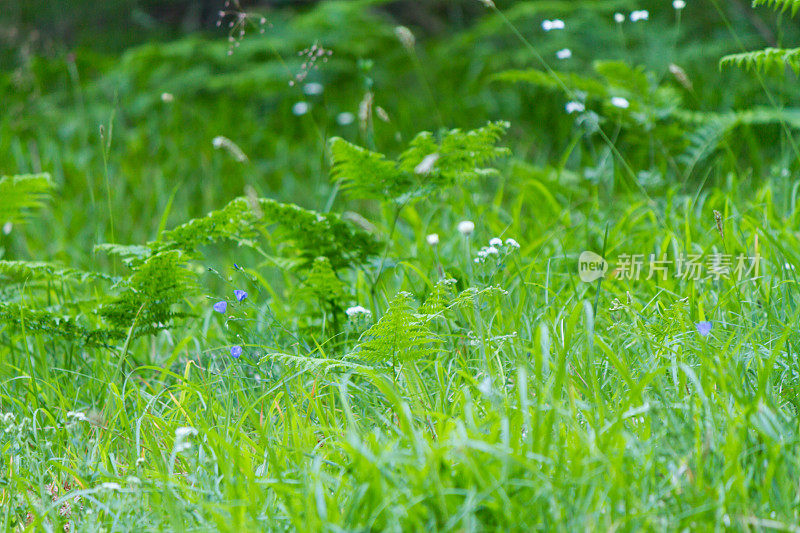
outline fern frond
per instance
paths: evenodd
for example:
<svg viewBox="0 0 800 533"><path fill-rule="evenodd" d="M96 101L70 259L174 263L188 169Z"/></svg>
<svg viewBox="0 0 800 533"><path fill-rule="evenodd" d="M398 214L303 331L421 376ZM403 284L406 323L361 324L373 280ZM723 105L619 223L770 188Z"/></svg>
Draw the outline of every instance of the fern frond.
<svg viewBox="0 0 800 533"><path fill-rule="evenodd" d="M121 293L111 302L101 307L100 313L116 329L127 330L135 324L135 336L158 331L170 325L174 318L185 317L185 314L172 312L172 307L195 289L193 273L184 267L185 260L181 251L173 250L158 253L148 258L125 279L118 284Z"/></svg>
<svg viewBox="0 0 800 533"><path fill-rule="evenodd" d="M75 316L57 313L53 310L44 308L33 308L17 302L13 303L0 303L0 323L10 325L15 331L23 332L27 335L34 335L41 333L53 337L62 338L81 345L94 346L105 346L113 340L118 340L121 336L118 332L100 329L93 330L79 323Z"/></svg>
<svg viewBox="0 0 800 533"><path fill-rule="evenodd" d="M800 9L800 0L753 0L753 6L765 5L777 11L785 11L790 10L793 17Z"/></svg>
<svg viewBox="0 0 800 533"><path fill-rule="evenodd" d="M343 282L336 275L329 260L325 257L318 257L314 261L308 276L299 291L299 296L310 297L321 301L342 303L346 298Z"/></svg>
<svg viewBox="0 0 800 533"><path fill-rule="evenodd" d="M761 50L729 55L722 57L720 61L720 67L731 66L735 66L750 71L764 72L775 71L783 73L787 67L792 69L796 74L800 74L800 48L789 49L769 48Z"/></svg>
<svg viewBox="0 0 800 533"><path fill-rule="evenodd" d="M424 320L413 311L409 293L400 292L391 302L389 308L381 319L362 335L363 341L357 346L355 355L362 359L373 362L400 360L401 361L415 360L434 355L438 352L437 344L441 341L426 327Z"/></svg>
<svg viewBox="0 0 800 533"><path fill-rule="evenodd" d="M249 245L261 231L271 226L281 237L281 241L292 245L296 252L310 262L318 256L328 257L334 269L349 264L361 264L378 250L378 244L374 237L366 231L346 223L336 214L323 214L301 208L293 204L285 204L266 198L253 199L241 197L232 201L223 208L164 232L160 241L148 244L155 250L180 250L193 254L201 246L223 241L231 241Z"/></svg>
<svg viewBox="0 0 800 533"><path fill-rule="evenodd" d="M0 279L3 283L10 284L28 283L35 280L39 281L46 280L73 280L81 282L91 279L104 279L110 281L114 281L114 279L101 273L82 271L76 269L60 267L51 263L39 262L17 261L0 261Z"/></svg>
<svg viewBox="0 0 800 533"><path fill-rule="evenodd" d="M332 164L331 178L338 181L352 198L390 200L400 203L428 196L438 191L462 184L493 171L483 167L497 158L507 155L507 149L495 146L510 125L506 122L495 122L474 130L466 131L455 129L443 133L438 141L431 132L422 132L415 137L397 161L390 161L381 154L367 150L339 138L332 139L330 145Z"/></svg>
<svg viewBox="0 0 800 533"><path fill-rule="evenodd" d="M324 358L298 355L274 352L266 354L260 358L259 364L264 364L272 362L278 362L298 370L306 371L329 370L336 368L341 368L351 370L369 371L369 367L350 361L338 359Z"/></svg>
<svg viewBox="0 0 800 533"><path fill-rule="evenodd" d="M0 176L0 224L8 222L17 222L21 221L26 211L41 206L45 198L52 192L53 184L49 174L26 174L28 175Z"/></svg>

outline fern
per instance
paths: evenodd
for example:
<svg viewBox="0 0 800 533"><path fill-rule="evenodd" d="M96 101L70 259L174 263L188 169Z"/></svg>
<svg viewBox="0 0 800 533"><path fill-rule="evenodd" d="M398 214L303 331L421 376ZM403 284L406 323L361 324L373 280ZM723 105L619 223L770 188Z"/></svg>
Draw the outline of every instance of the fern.
<svg viewBox="0 0 800 533"><path fill-rule="evenodd" d="M19 222L27 210L39 207L54 187L49 174L28 174L13 176L0 176L0 224L8 222Z"/></svg>
<svg viewBox="0 0 800 533"><path fill-rule="evenodd" d="M301 296L310 297L325 302L343 302L346 297L344 285L336 275L328 259L324 257L317 257L314 262L307 278L299 292Z"/></svg>
<svg viewBox="0 0 800 533"><path fill-rule="evenodd" d="M777 71L783 73L787 67L792 69L796 74L800 74L800 48L789 49L767 48L763 50L754 51L724 56L720 61L720 67L731 66L735 66L750 71L764 72Z"/></svg>
<svg viewBox="0 0 800 533"><path fill-rule="evenodd" d="M285 204L266 198L254 199L239 197L221 209L210 213L204 217L195 219L164 233L160 241L148 244L156 251L179 250L195 255L200 246L222 241L231 241L250 246L261 230L271 226L284 243L289 243L309 264L318 256L327 256L335 269L350 264L361 264L379 249L376 240L366 231L348 224L335 214L322 214L301 208L293 204Z"/></svg>
<svg viewBox="0 0 800 533"><path fill-rule="evenodd" d="M155 332L170 326L172 319L187 316L172 310L173 305L185 298L194 288L194 275L183 266L184 258L180 251L174 250L158 253L148 258L127 278L121 281L116 288L121 291L119 296L101 308L100 313L114 328L125 330L135 325L134 332L136 336Z"/></svg>
<svg viewBox="0 0 800 533"><path fill-rule="evenodd" d="M331 176L354 198L384 200L388 199L400 203L426 197L438 191L467 182L493 171L483 166L508 153L507 149L495 146L510 125L504 122L495 122L478 129L465 132L456 128L443 133L439 142L430 132L422 132L415 137L397 161L390 161L383 155L352 144L340 138L333 138L330 143L332 162Z"/></svg>
<svg viewBox="0 0 800 533"><path fill-rule="evenodd" d="M790 10L793 17L800 9L800 0L753 0L753 6L765 5L777 11L785 11Z"/></svg>
<svg viewBox="0 0 800 533"><path fill-rule="evenodd" d="M390 361L410 361L432 356L438 352L437 344L440 342L426 326L424 321L412 308L409 293L401 292L392 301L386 313L381 319L362 335L362 339L367 339L359 343L356 349L356 353L360 358L371 362Z"/></svg>
<svg viewBox="0 0 800 533"><path fill-rule="evenodd" d="M453 290L453 286L457 281L451 278L447 278L438 281L429 295L419 310L421 314L427 315L430 318L441 316L449 306L452 300Z"/></svg>
<svg viewBox="0 0 800 533"><path fill-rule="evenodd" d="M79 345L94 346L106 346L112 341L121 339L123 336L121 332L104 329L92 329L79 323L78 318L74 315L60 314L57 308L53 309L45 308L34 308L18 303L0 303L0 323L6 324L18 331L30 335L41 333L54 337L62 338Z"/></svg>

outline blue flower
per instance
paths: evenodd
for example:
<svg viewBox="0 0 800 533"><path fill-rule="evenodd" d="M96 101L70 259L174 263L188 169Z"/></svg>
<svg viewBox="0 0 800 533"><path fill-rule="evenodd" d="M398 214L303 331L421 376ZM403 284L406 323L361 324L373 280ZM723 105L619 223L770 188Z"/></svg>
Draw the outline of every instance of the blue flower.
<svg viewBox="0 0 800 533"><path fill-rule="evenodd" d="M700 335L705 337L709 335L712 327L712 322L708 321L702 321L704 322L699 322L695 324L697 330Z"/></svg>
<svg viewBox="0 0 800 533"><path fill-rule="evenodd" d="M235 289L234 294L237 300L240 302L242 301L248 297L248 293L242 290L236 290Z"/></svg>
<svg viewBox="0 0 800 533"><path fill-rule="evenodd" d="M243 350L241 346L235 345L233 346L232 346L230 351L231 355L235 358L237 358L242 354Z"/></svg>
<svg viewBox="0 0 800 533"><path fill-rule="evenodd" d="M220 301L213 305L214 310L220 313L224 314L227 308L227 302L225 301Z"/></svg>

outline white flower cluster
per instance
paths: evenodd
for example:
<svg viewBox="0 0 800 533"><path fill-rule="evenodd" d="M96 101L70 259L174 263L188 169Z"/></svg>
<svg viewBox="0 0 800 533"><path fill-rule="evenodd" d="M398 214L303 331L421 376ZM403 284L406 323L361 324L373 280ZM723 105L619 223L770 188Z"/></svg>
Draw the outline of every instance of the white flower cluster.
<svg viewBox="0 0 800 533"><path fill-rule="evenodd" d="M189 438L198 434L198 432L195 428L191 427L180 427L175 430L175 443L174 445L177 452L181 452L187 450L191 447L191 443L189 442Z"/></svg>
<svg viewBox="0 0 800 533"><path fill-rule="evenodd" d="M67 414L67 418L72 420L73 421L89 421L87 417L84 413L76 411L69 411Z"/></svg>
<svg viewBox="0 0 800 533"><path fill-rule="evenodd" d="M520 248L519 244L516 240L509 238L504 241L496 236L489 241L489 246L481 248L482 249L478 251L477 256L474 260L475 263L481 263L485 262L487 258L492 257L499 258L501 252L506 255Z"/></svg>
<svg viewBox="0 0 800 533"><path fill-rule="evenodd" d="M345 312L348 317L352 319L357 318L362 316L367 317L371 316L371 311L362 306L357 306L349 307Z"/></svg>
<svg viewBox="0 0 800 533"><path fill-rule="evenodd" d="M635 10L630 13L629 17L631 22L645 21L649 20L649 11L645 10ZM618 12L614 14L614 18L615 22L619 24L623 23L627 19L623 13ZM682 9L685 5L682 0L676 0L673 4L674 9ZM682 4L681 8L676 6Z"/></svg>
<svg viewBox="0 0 800 533"><path fill-rule="evenodd" d="M565 29L565 24L563 20L557 19L552 20L544 20L542 23L542 29L547 32L554 30L560 30Z"/></svg>

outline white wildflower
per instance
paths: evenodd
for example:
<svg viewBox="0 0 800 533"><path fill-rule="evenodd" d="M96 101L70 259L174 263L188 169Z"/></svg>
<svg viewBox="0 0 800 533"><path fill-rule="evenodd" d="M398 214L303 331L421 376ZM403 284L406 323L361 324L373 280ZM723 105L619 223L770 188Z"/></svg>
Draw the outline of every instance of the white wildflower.
<svg viewBox="0 0 800 533"><path fill-rule="evenodd" d="M337 115L336 120L339 125L344 126L349 125L353 123L355 119L355 114L348 112L342 112Z"/></svg>
<svg viewBox="0 0 800 533"><path fill-rule="evenodd" d="M310 96L314 96L322 94L324 88L322 84L317 82L309 82L304 85L303 90L305 94Z"/></svg>
<svg viewBox="0 0 800 533"><path fill-rule="evenodd" d="M69 411L67 414L67 418L70 418L79 421L88 421L88 419L84 413L76 411Z"/></svg>
<svg viewBox="0 0 800 533"><path fill-rule="evenodd" d="M473 222L468 220L463 220L458 225L458 230L462 235L467 236L471 235L473 233L475 226Z"/></svg>
<svg viewBox="0 0 800 533"><path fill-rule="evenodd" d="M620 24L624 22L625 20L625 15L622 13L617 12L617 13L614 14L614 18L615 22Z"/></svg>
<svg viewBox="0 0 800 533"><path fill-rule="evenodd" d="M519 249L520 247L519 243L515 240L511 238L507 238L509 239L506 239L505 244L510 247L515 249Z"/></svg>
<svg viewBox="0 0 800 533"><path fill-rule="evenodd" d="M439 235L435 233L434 233L427 235L426 240L429 245L434 246L438 245L439 243Z"/></svg>
<svg viewBox="0 0 800 533"><path fill-rule="evenodd" d="M306 114L309 110L309 104L301 101L294 104L292 108L292 113L297 116L301 116Z"/></svg>
<svg viewBox="0 0 800 533"><path fill-rule="evenodd" d="M575 101L571 101L566 104L565 109L568 114L571 114L577 112L579 113L585 111L585 106L583 103Z"/></svg>
<svg viewBox="0 0 800 533"><path fill-rule="evenodd" d="M542 23L542 28L544 31L559 30L565 28L565 24L563 20L557 19L552 20L544 20Z"/></svg>
<svg viewBox="0 0 800 533"><path fill-rule="evenodd" d="M195 428L191 427L180 427L175 430L175 435L176 439L183 440L191 436L194 436L198 434L198 432Z"/></svg>
<svg viewBox="0 0 800 533"><path fill-rule="evenodd" d="M487 255L497 255L499 254L499 250L495 247L493 246L491 246L485 249L486 256Z"/></svg>
<svg viewBox="0 0 800 533"><path fill-rule="evenodd" d="M556 52L556 57L561 60L568 59L572 57L572 53L570 49L566 48L565 48Z"/></svg>
<svg viewBox="0 0 800 533"><path fill-rule="evenodd" d="M166 103L170 103L174 101L174 95L168 92L164 92L161 94L161 98L162 102Z"/></svg>
<svg viewBox="0 0 800 533"><path fill-rule="evenodd" d="M496 237L491 239L490 238L489 245L493 247L501 247L503 243L502 239Z"/></svg>
<svg viewBox="0 0 800 533"><path fill-rule="evenodd" d="M430 173L434 165L440 156L437 152L426 156L415 168L415 173L419 175L426 175Z"/></svg>
<svg viewBox="0 0 800 533"><path fill-rule="evenodd" d="M674 0L672 5L675 10L681 10L685 8L686 4L684 0Z"/></svg>
<svg viewBox="0 0 800 533"><path fill-rule="evenodd" d="M630 18L631 22L636 22L642 20L649 20L649 12L646 10L637 10L630 13Z"/></svg>
<svg viewBox="0 0 800 533"><path fill-rule="evenodd" d="M630 105L629 101L625 98L616 96L611 98L611 104L616 107L623 109L627 109Z"/></svg>
<svg viewBox="0 0 800 533"><path fill-rule="evenodd" d="M345 311L347 316L351 318L360 316L362 315L366 317L371 315L371 311L359 305L360 306L356 306L350 307Z"/></svg>

